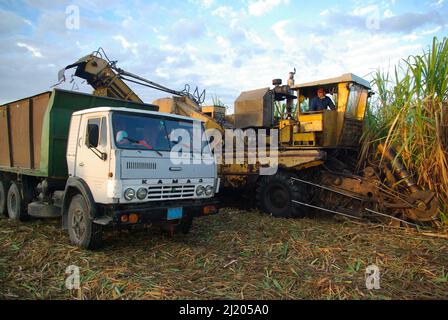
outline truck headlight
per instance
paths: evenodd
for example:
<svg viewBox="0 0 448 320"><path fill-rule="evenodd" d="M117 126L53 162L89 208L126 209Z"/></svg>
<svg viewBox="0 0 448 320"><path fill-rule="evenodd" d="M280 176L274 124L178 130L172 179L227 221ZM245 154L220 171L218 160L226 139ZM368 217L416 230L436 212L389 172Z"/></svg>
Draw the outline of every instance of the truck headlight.
<svg viewBox="0 0 448 320"><path fill-rule="evenodd" d="M212 187L214 186L209 185L205 188L205 192L206 196L210 196L213 195L214 188Z"/></svg>
<svg viewBox="0 0 448 320"><path fill-rule="evenodd" d="M200 187L199 185L196 189L196 195L199 196L203 196L205 193L205 187L200 185Z"/></svg>
<svg viewBox="0 0 448 320"><path fill-rule="evenodd" d="M146 188L140 188L137 192L137 197L139 200L143 200L147 197L148 191Z"/></svg>
<svg viewBox="0 0 448 320"><path fill-rule="evenodd" d="M131 188L129 188L125 190L124 197L127 201L132 201L135 197L135 190Z"/></svg>

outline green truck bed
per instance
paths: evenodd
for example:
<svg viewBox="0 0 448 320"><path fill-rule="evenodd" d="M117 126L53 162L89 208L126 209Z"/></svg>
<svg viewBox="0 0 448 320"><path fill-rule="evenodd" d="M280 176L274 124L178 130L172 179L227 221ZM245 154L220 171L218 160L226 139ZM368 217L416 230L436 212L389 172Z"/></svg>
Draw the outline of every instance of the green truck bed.
<svg viewBox="0 0 448 320"><path fill-rule="evenodd" d="M46 92L0 106L0 171L10 172L41 177L64 178L68 176L66 157L66 150L70 121L72 113L81 110L96 107L122 107L153 111L157 111L158 107L154 105L137 103L65 90L55 89L50 92Z"/></svg>

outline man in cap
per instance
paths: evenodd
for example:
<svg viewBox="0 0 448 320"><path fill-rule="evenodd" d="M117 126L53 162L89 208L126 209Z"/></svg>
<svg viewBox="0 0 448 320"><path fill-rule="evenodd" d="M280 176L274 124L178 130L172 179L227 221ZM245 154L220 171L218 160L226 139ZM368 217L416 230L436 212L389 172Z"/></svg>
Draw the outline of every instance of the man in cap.
<svg viewBox="0 0 448 320"><path fill-rule="evenodd" d="M317 92L317 97L316 97L311 100L310 110L308 110L312 112L317 111L327 110L327 108L330 108L331 110L335 110L336 108L332 100L327 96L326 95L325 91L323 88L319 88Z"/></svg>

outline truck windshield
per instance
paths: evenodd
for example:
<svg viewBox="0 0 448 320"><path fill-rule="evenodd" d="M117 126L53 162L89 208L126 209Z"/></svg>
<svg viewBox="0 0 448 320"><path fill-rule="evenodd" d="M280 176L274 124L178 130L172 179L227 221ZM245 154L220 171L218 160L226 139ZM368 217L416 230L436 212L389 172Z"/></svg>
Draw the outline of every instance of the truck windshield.
<svg viewBox="0 0 448 320"><path fill-rule="evenodd" d="M184 149L193 152L193 137L194 125L193 121L189 121L153 115L136 114L121 112L114 112L112 116L114 138L116 146L121 149L165 151L168 152L176 145L180 143ZM204 130L202 123L199 124L201 138ZM196 150L200 153L205 143L200 143L201 150ZM179 132L183 133L181 138L177 136Z"/></svg>

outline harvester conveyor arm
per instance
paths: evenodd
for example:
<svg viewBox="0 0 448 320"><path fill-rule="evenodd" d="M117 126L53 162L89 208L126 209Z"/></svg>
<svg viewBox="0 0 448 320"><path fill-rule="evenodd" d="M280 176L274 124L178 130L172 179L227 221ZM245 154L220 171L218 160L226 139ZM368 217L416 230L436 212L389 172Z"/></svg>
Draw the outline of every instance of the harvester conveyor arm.
<svg viewBox="0 0 448 320"><path fill-rule="evenodd" d="M205 89L200 95L197 87L193 94L189 91L190 86L186 85L183 91L174 90L124 70L116 66L116 61L110 61L107 57L102 49L80 59L76 62L67 66L58 73L60 83L65 80L64 71L76 67L75 75L87 81L95 90L97 95L103 95L130 101L141 103L143 102L138 96L124 81L124 80L165 92L178 96L189 98L199 105L205 98ZM105 59L101 55L100 50L103 52Z"/></svg>

